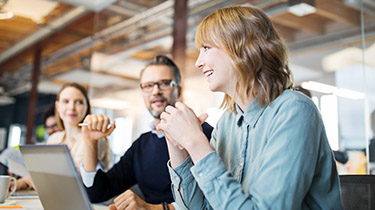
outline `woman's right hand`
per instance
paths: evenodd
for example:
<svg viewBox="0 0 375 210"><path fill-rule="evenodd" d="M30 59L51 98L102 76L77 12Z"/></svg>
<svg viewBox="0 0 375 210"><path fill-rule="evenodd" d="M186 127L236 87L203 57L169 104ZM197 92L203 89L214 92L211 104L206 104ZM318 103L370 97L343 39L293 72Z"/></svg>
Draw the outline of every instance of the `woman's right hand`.
<svg viewBox="0 0 375 210"><path fill-rule="evenodd" d="M83 122L89 124L86 126L82 126L82 134L84 139L87 140L98 140L110 135L113 131L115 128L115 122L114 120L109 128L110 123L110 119L106 116L101 114L89 114L91 115L87 115Z"/></svg>
<svg viewBox="0 0 375 210"><path fill-rule="evenodd" d="M32 181L30 176L26 176L24 177L23 177L17 180L17 187L16 191L23 190L35 189ZM12 181L10 184L10 191L12 191L15 185Z"/></svg>

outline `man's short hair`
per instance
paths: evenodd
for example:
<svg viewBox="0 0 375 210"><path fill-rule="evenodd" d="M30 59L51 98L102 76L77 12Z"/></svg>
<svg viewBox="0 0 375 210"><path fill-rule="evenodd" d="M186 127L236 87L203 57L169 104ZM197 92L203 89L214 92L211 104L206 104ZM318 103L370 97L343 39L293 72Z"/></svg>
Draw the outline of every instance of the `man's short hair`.
<svg viewBox="0 0 375 210"><path fill-rule="evenodd" d="M144 71L148 66L155 65L164 65L169 67L172 71L176 81L175 81L179 87L181 83L181 76L180 71L176 64L173 61L173 60L168 57L164 55L158 55L154 57L146 64L145 68L142 69L140 73L140 77L142 77Z"/></svg>
<svg viewBox="0 0 375 210"><path fill-rule="evenodd" d="M55 114L55 106L53 105L49 107L44 111L43 116L43 122L45 125L47 118L49 118L51 116L53 116L54 118Z"/></svg>

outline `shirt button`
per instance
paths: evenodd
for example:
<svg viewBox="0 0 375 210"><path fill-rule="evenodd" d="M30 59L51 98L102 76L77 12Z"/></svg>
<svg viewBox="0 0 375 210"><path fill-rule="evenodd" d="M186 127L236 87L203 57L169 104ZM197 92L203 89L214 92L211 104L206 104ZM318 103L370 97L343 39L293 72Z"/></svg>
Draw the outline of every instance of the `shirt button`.
<svg viewBox="0 0 375 210"><path fill-rule="evenodd" d="M201 177L204 175L201 173L199 173L198 176Z"/></svg>
<svg viewBox="0 0 375 210"><path fill-rule="evenodd" d="M243 167L243 163L240 163L240 167Z"/></svg>

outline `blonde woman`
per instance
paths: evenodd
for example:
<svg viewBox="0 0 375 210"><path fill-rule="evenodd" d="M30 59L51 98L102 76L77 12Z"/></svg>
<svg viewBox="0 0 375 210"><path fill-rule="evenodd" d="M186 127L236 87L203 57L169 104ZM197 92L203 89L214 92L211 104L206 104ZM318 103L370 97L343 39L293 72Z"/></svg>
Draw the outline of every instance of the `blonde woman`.
<svg viewBox="0 0 375 210"><path fill-rule="evenodd" d="M292 90L291 72L288 67L287 49L269 19L261 10L253 7L231 7L217 10L202 21L196 33L196 43L200 51L196 65L206 77L211 91L225 93L223 104L226 110L214 129L210 143L206 140L199 125L208 115L197 117L192 110L183 103L177 102L175 107L169 105L161 115L161 121L158 127L167 137L170 156L169 164L173 190L176 201L180 207L191 209L291 209L342 209L338 176L334 159L326 135L323 123L318 110L309 98Z"/></svg>

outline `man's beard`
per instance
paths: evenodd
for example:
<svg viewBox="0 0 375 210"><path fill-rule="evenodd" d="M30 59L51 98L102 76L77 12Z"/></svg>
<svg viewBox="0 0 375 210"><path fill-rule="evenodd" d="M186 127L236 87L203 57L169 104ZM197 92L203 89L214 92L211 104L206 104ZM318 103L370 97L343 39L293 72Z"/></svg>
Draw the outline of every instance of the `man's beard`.
<svg viewBox="0 0 375 210"><path fill-rule="evenodd" d="M165 107L163 109L162 111L158 111L153 109L151 105L149 109L148 109L151 115L156 119L160 119L160 116L163 111L164 113L165 108L166 107L172 104L167 103Z"/></svg>
<svg viewBox="0 0 375 210"><path fill-rule="evenodd" d="M150 107L149 111L152 116L156 119L160 119L160 116L162 112L157 112L159 111L154 110L151 108Z"/></svg>

